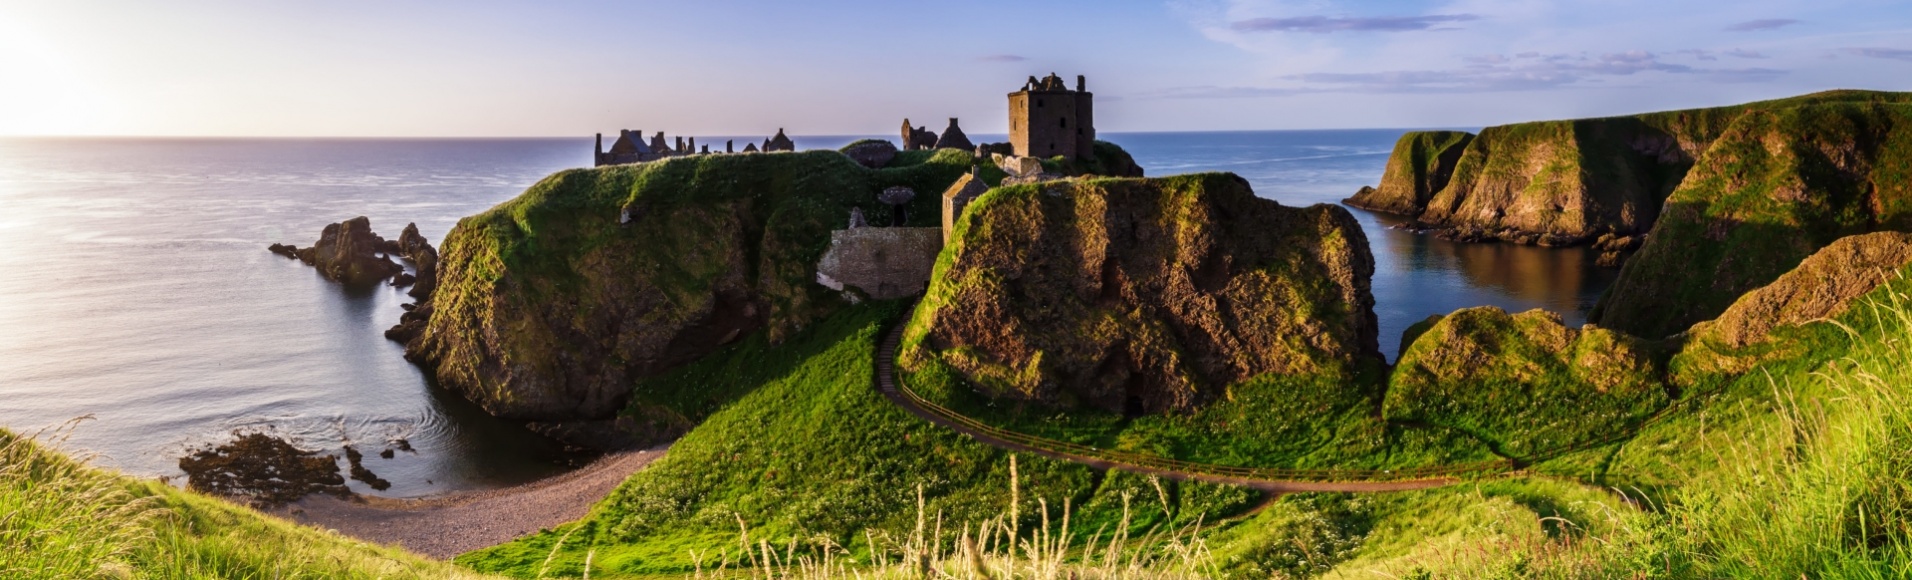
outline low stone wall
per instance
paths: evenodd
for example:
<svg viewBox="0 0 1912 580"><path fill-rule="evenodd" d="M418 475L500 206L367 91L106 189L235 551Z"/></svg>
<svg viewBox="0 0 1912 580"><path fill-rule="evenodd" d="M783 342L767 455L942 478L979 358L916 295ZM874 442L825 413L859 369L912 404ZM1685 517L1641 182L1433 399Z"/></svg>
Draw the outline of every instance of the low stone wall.
<svg viewBox="0 0 1912 580"><path fill-rule="evenodd" d="M819 283L836 290L854 287L875 299L894 299L922 293L926 288L943 241L942 228L889 228L864 227L833 231L830 247L817 266L817 279Z"/></svg>

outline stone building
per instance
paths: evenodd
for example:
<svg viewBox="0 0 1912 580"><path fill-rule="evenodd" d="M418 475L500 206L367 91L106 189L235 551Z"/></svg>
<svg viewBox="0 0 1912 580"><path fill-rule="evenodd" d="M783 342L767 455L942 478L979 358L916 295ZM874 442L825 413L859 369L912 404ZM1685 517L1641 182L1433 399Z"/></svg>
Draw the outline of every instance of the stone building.
<svg viewBox="0 0 1912 580"><path fill-rule="evenodd" d="M1009 94L1010 140L1015 155L1045 158L1062 155L1080 159L1092 159L1094 136L1092 94L1086 90L1086 78L1078 75L1075 90L1070 90L1061 78L1053 73L1040 81L1031 75L1022 90Z"/></svg>
<svg viewBox="0 0 1912 580"><path fill-rule="evenodd" d="M938 149L949 148L961 149L967 151L972 150L976 147L968 138L958 125L958 119L952 117L947 128L935 141L934 148Z"/></svg>
<svg viewBox="0 0 1912 580"><path fill-rule="evenodd" d="M925 127L913 127L909 118L904 118L901 130L902 150L927 150L935 148L939 136Z"/></svg>

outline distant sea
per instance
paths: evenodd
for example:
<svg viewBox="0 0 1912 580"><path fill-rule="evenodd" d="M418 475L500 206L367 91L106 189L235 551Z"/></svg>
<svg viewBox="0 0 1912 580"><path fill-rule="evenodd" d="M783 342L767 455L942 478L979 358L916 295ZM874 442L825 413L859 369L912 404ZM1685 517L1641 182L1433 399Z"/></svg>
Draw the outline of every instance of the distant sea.
<svg viewBox="0 0 1912 580"><path fill-rule="evenodd" d="M394 485L381 493L352 484L360 493L402 497L516 484L563 471L561 450L432 386L381 333L396 322L408 297L385 286L355 293L321 279L312 268L265 252L271 242L310 245L325 224L363 214L388 238L412 221L436 244L458 219L505 201L552 171L591 164L588 139L0 139L0 425L25 433L86 417L64 431L66 449L93 455L95 463L146 476L178 475L176 459L193 447L225 441L233 431L270 431L328 453L350 443L367 452L367 466ZM1556 310L1574 325L1613 277L1584 250L1457 244L1390 228L1399 219L1352 209L1366 231L1378 264L1374 284L1383 350L1392 360L1403 329L1427 316L1476 305ZM1336 203L1360 187L1377 182L1398 130L1103 134L1128 149L1151 175L1228 170L1249 179L1259 195L1290 205ZM796 137L800 148L836 148L859 137ZM381 460L374 454L395 438L407 439L416 452Z"/></svg>

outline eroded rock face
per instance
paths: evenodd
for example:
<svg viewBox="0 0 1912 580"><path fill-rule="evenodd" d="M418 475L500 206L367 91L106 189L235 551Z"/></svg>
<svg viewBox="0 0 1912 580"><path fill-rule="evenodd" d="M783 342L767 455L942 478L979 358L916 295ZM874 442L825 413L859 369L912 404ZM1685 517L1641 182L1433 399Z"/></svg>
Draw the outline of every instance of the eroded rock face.
<svg viewBox="0 0 1912 580"><path fill-rule="evenodd" d="M1538 310L1511 315L1495 307L1476 307L1437 316L1410 329L1384 399L1384 412L1390 420L1417 421L1457 428L1497 444L1503 452L1526 457L1615 434L1663 407L1668 399L1661 368L1649 342L1591 325L1580 329L1567 328L1556 313Z"/></svg>
<svg viewBox="0 0 1912 580"><path fill-rule="evenodd" d="M1772 343L1778 329L1804 325L1816 320L1834 318L1847 311L1855 301L1897 277L1908 266L1912 266L1912 234L1897 232L1881 232L1844 237L1813 254L1774 282L1740 297L1719 318L1694 325L1673 365L1686 373L1699 372L1737 374L1759 363L1789 356L1806 345L1777 344L1772 348L1748 348Z"/></svg>
<svg viewBox="0 0 1912 580"><path fill-rule="evenodd" d="M328 225L323 229L320 239L311 247L298 249L294 252L301 261L316 268L328 279L349 284L374 284L403 272L404 268L384 255L388 243L371 230L368 218L361 216L342 222ZM274 252L284 254L279 249Z"/></svg>
<svg viewBox="0 0 1912 580"><path fill-rule="evenodd" d="M1371 210L1406 215L1419 215L1436 193L1447 186L1463 153L1475 137L1470 133L1455 131L1417 131L1404 134L1397 142L1378 187L1365 187L1346 201L1349 205Z"/></svg>
<svg viewBox="0 0 1912 580"><path fill-rule="evenodd" d="M1839 103L1750 112L1737 118L1713 145L1668 200L1661 219L1589 317L1600 325L1646 337L1662 337L1685 331L1690 325L1719 316L1742 295L1775 281L1814 252L1845 236L1876 231L1912 231L1912 142L1912 105Z"/></svg>
<svg viewBox="0 0 1912 580"><path fill-rule="evenodd" d="M832 232L830 246L817 266L818 282L837 291L855 288L871 298L883 300L900 298L920 294L926 288L942 244L943 228L854 228Z"/></svg>
<svg viewBox="0 0 1912 580"><path fill-rule="evenodd" d="M1344 372L1351 364L1380 363L1369 282L1374 266L1365 237L1351 215L1339 206L1288 207L1255 196L1246 181L1232 174L1200 174L1157 179L1063 181L1001 188L968 207L969 225L945 250L948 260L910 324L901 363L912 372L946 364L988 395L1064 407L1084 406L1119 412L1136 408L1155 413L1196 408L1220 395L1226 386L1263 373L1308 374Z"/></svg>
<svg viewBox="0 0 1912 580"><path fill-rule="evenodd" d="M850 209L878 210L877 194L888 187L941 188L970 168L965 155L958 166L944 154L910 167L868 170L835 151L810 151L781 155L696 156L637 165L559 172L491 211L462 220L441 243L437 290L408 316L424 320L422 330L405 339L407 357L434 375L440 384L501 417L559 425L594 425L626 408L637 380L692 361L727 343L763 329L775 343L844 305L841 295L816 283L816 265ZM933 212L940 200L920 195L906 203L915 212ZM563 429L586 437L606 429Z"/></svg>

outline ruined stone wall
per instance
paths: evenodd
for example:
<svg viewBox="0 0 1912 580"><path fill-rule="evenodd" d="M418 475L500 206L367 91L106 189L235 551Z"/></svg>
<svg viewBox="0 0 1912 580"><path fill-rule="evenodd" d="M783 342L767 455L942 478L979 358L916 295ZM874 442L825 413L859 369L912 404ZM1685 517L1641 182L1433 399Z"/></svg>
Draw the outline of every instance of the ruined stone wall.
<svg viewBox="0 0 1912 580"><path fill-rule="evenodd" d="M887 228L864 227L833 231L830 246L817 266L817 279L819 283L836 290L854 287L875 299L894 299L922 293L926 288L943 241L943 228Z"/></svg>

